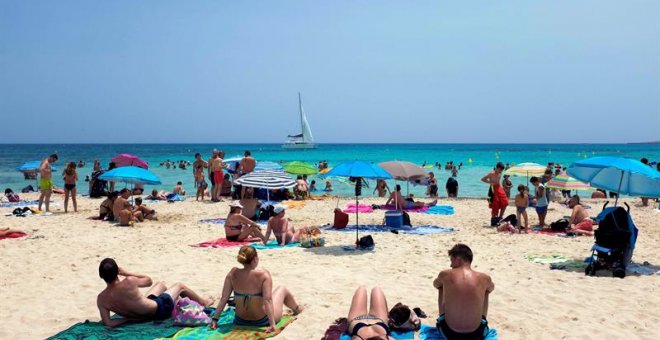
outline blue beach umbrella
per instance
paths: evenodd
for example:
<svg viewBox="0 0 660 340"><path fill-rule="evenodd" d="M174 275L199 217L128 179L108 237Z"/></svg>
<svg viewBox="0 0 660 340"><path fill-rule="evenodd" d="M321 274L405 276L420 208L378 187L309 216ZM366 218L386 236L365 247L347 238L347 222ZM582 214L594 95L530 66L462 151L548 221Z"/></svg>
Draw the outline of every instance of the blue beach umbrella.
<svg viewBox="0 0 660 340"><path fill-rule="evenodd" d="M328 177L332 176L343 177L352 177L356 179L356 183L361 183L362 178L377 179L391 179L392 177L389 173L379 166L372 163L361 161L350 161L339 164L323 175ZM359 215L357 207L356 210L356 243L359 242ZM360 186L356 185L356 208L358 205L358 191Z"/></svg>
<svg viewBox="0 0 660 340"><path fill-rule="evenodd" d="M25 172L30 171L38 171L40 167L41 163L41 161L37 160L33 161L30 161L23 164L17 167L16 168L17 171ZM54 171L58 170L56 166L51 165L52 170Z"/></svg>
<svg viewBox="0 0 660 340"><path fill-rule="evenodd" d="M131 166L122 167L113 169L99 176L99 179L109 181L115 181L134 184L148 184L152 185L161 184L160 179L154 174L148 170L139 167Z"/></svg>
<svg viewBox="0 0 660 340"><path fill-rule="evenodd" d="M594 187L632 196L653 197L660 197L660 172L636 160L624 158L612 157L596 157L578 161L572 164L567 170L567 174ZM618 196L615 202L615 207L618 202Z"/></svg>

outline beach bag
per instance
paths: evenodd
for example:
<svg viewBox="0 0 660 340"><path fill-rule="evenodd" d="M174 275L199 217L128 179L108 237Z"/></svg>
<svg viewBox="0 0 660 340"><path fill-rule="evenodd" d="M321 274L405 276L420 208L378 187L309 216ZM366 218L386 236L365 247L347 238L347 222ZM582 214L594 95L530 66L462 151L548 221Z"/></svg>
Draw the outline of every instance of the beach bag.
<svg viewBox="0 0 660 340"><path fill-rule="evenodd" d="M211 324L211 319L204 311L204 307L195 301L191 300L187 297L185 297L178 300L173 311L173 322L175 326L194 327L207 325Z"/></svg>
<svg viewBox="0 0 660 340"><path fill-rule="evenodd" d="M403 211L402 212L402 224L405 226L412 226L409 214L407 212Z"/></svg>
<svg viewBox="0 0 660 340"><path fill-rule="evenodd" d="M320 247L324 245L325 243L324 237L322 236L321 231L318 227L303 227L300 232L300 242L302 247L307 248Z"/></svg>
<svg viewBox="0 0 660 340"><path fill-rule="evenodd" d="M403 332L418 331L421 327L421 322L416 313L411 310L408 306L403 304L399 302L388 312L390 329Z"/></svg>
<svg viewBox="0 0 660 340"><path fill-rule="evenodd" d="M371 235L367 235L360 238L357 243L358 248L363 249L372 249L375 245L375 243Z"/></svg>
<svg viewBox="0 0 660 340"><path fill-rule="evenodd" d="M9 202L14 203L20 202L20 197L17 195L12 193L6 196Z"/></svg>
<svg viewBox="0 0 660 340"><path fill-rule="evenodd" d="M500 221L500 223L505 222L510 222L513 226L517 226L518 222L517 218L515 214L510 214Z"/></svg>
<svg viewBox="0 0 660 340"><path fill-rule="evenodd" d="M334 211L334 220L333 227L336 229L344 229L348 225L349 219L349 215L340 210L340 209L336 208Z"/></svg>
<svg viewBox="0 0 660 340"><path fill-rule="evenodd" d="M563 218L551 223L550 226L551 230L556 231L566 231L566 230L569 226L569 222L567 219Z"/></svg>

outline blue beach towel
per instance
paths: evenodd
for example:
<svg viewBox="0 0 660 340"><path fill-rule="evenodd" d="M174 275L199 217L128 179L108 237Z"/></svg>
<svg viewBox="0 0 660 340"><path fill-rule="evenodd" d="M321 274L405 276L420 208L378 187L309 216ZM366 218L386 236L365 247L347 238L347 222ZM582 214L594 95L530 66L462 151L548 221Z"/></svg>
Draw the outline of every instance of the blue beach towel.
<svg viewBox="0 0 660 340"><path fill-rule="evenodd" d="M34 206L38 205L38 200L35 200L31 201L11 202L0 203L0 207L5 208L25 207L28 206ZM51 204L53 203L52 201Z"/></svg>
<svg viewBox="0 0 660 340"><path fill-rule="evenodd" d="M420 330L419 337L420 340L447 340L440 332L435 326L426 325L422 325ZM486 340L498 340L498 335L496 329L490 328L489 332L485 339Z"/></svg>
<svg viewBox="0 0 660 340"><path fill-rule="evenodd" d="M212 218L210 219L202 219L198 221L202 223L221 224L225 224L226 220L225 218Z"/></svg>
<svg viewBox="0 0 660 340"><path fill-rule="evenodd" d="M397 228L389 227L385 225L360 225L359 227L360 231L369 232L390 232L391 230L395 230L403 234L419 235L436 234L456 232L459 229L448 227L444 227L429 225L423 225L412 227L405 226ZM331 231L355 233L356 225L349 225L345 228L341 229L336 229L331 226L324 227L323 230Z"/></svg>
<svg viewBox="0 0 660 340"><path fill-rule="evenodd" d="M454 213L454 209L452 206L444 205L436 205L438 206L433 206L429 207L427 211L423 212L427 214L440 215L453 215Z"/></svg>
<svg viewBox="0 0 660 340"><path fill-rule="evenodd" d="M256 249L260 250L275 249L289 248L294 247L298 247L300 246L300 242L290 243L283 246L277 244L277 241L273 240L264 245L261 243L255 243L249 244L252 246Z"/></svg>
<svg viewBox="0 0 660 340"><path fill-rule="evenodd" d="M413 340L415 335L415 331L404 332L392 331L390 335L393 339L400 340ZM351 336L348 334L342 334L339 339L342 340L351 340Z"/></svg>

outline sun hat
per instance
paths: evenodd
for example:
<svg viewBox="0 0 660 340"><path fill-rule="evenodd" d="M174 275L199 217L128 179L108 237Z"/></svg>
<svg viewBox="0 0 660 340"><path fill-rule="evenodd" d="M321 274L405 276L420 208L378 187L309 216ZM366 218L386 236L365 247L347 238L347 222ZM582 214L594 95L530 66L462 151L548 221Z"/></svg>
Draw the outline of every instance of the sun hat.
<svg viewBox="0 0 660 340"><path fill-rule="evenodd" d="M275 214L279 214L284 211L285 211L286 208L282 205L276 205L273 210Z"/></svg>
<svg viewBox="0 0 660 340"><path fill-rule="evenodd" d="M241 208L242 210L243 206L240 203L239 201L232 201L229 205L229 207L236 208Z"/></svg>

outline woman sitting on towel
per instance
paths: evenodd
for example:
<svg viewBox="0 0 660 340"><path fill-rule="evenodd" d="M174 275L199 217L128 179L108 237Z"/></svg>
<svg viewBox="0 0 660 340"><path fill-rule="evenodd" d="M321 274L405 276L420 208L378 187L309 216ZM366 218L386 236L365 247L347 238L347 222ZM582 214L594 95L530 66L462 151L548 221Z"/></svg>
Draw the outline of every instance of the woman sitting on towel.
<svg viewBox="0 0 660 340"><path fill-rule="evenodd" d="M225 278L222 295L212 319L211 329L216 329L218 320L227 303L232 292L236 300L234 324L242 326L268 327L267 332L274 332L277 323L281 320L284 305L291 309L295 315L303 311L303 307L298 304L293 296L286 287L280 286L274 289L270 273L266 270L256 270L259 260L256 249L251 246L241 246L237 258L238 262L242 264L243 268L233 267Z"/></svg>
<svg viewBox="0 0 660 340"><path fill-rule="evenodd" d="M295 230L293 226L289 226L288 220L285 216L285 207L281 205L276 205L273 210L274 216L270 217L267 228L265 239L268 241L270 237L271 231L275 236L278 244L283 246L290 243L294 243L299 241L300 236L300 232Z"/></svg>
<svg viewBox="0 0 660 340"><path fill-rule="evenodd" d="M348 330L352 340L361 339L392 339L390 336L390 330L387 321L389 319L388 312L389 311L384 293L379 287L374 287L371 291L371 300L368 309L367 300L367 291L364 286L360 286L354 293L348 315L348 319L349 323Z"/></svg>
<svg viewBox="0 0 660 340"><path fill-rule="evenodd" d="M243 206L238 202L232 202L230 205L230 211L225 222L225 229L226 239L229 241L237 242L246 240L249 237L255 237L260 238L266 245L267 240L262 233L258 224L242 215Z"/></svg>

